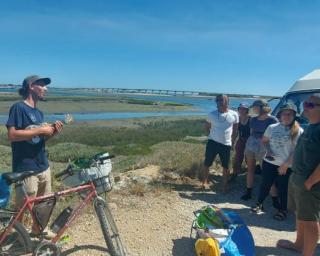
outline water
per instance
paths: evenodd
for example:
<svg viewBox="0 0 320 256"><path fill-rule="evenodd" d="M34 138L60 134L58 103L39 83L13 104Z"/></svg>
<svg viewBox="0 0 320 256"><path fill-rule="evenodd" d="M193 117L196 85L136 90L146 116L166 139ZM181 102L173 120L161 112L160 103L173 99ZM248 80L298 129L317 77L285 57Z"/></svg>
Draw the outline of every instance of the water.
<svg viewBox="0 0 320 256"><path fill-rule="evenodd" d="M139 99L154 101L167 102L173 102L177 103L188 104L192 106L193 110L182 111L158 112L113 112L91 113L71 113L76 121L87 121L104 120L121 119L142 118L146 117L175 116L206 116L208 113L216 108L214 97L194 97L172 96L136 95L125 95L128 97ZM230 98L230 106L232 109L236 109L240 103L246 102L249 106L255 99L234 98ZM51 114L46 116L46 121L51 122L57 120L64 120L64 114ZM0 123L3 124L7 121L7 115L0 115ZM273 107L276 103L275 101L271 101L270 105ZM4 91L1 88L0 91ZM72 92L70 95L74 95Z"/></svg>

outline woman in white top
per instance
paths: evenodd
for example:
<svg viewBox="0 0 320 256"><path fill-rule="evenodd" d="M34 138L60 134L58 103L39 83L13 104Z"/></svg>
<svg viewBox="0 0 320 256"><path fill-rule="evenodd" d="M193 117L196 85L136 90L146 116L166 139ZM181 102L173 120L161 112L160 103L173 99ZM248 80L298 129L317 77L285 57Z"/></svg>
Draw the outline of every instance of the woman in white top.
<svg viewBox="0 0 320 256"><path fill-rule="evenodd" d="M292 156L298 137L302 134L303 130L295 119L297 110L295 105L291 103L287 103L279 110L280 119L280 123L270 125L265 132L262 140L268 150L263 160L262 167L262 173L263 175L259 193L258 202L251 209L251 211L258 214L263 213L263 202L268 195L273 182L278 190L279 206L278 212L273 216L277 220L282 220L286 219L287 213L287 200L288 182L291 171Z"/></svg>

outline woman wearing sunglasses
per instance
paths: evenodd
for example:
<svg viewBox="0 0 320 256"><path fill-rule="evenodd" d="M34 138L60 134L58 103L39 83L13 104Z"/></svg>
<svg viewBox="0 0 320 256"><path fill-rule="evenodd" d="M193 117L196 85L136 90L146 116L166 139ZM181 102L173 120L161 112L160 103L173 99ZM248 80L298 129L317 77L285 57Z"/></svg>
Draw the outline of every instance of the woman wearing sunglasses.
<svg viewBox="0 0 320 256"><path fill-rule="evenodd" d="M262 139L262 141L265 145L267 149L267 152L263 160L262 167L262 181L260 187L258 201L251 209L251 211L257 214L261 214L264 210L263 205L264 200L268 196L271 186L275 184L278 192L279 204L278 212L274 215L274 219L281 221L286 219L287 215L287 204L288 182L291 172L291 167L293 154L297 141L303 130L295 119L297 111L296 106L292 103L287 103L279 110L280 123L270 125L266 130Z"/></svg>
<svg viewBox="0 0 320 256"><path fill-rule="evenodd" d="M301 252L303 256L314 255L320 233L319 227L320 219L320 133L320 93L315 93L306 100L303 105L304 110L303 115L309 120L309 124L305 129L304 133L299 138L293 157L292 169L294 173L290 176L288 191L288 208L296 212L296 225L297 233L295 243L288 240L279 240L277 246L290 250Z"/></svg>

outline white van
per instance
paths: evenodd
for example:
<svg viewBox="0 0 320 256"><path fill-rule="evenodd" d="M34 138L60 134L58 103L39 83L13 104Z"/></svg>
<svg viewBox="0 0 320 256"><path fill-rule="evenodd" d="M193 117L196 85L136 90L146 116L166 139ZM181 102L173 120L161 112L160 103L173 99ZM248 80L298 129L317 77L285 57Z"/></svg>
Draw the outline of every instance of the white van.
<svg viewBox="0 0 320 256"><path fill-rule="evenodd" d="M306 119L301 115L303 110L303 106L302 105L304 100L306 100L311 94L316 93L320 93L320 69L317 69L296 81L286 94L283 96L273 111L272 114L276 116L281 106L285 104L287 102L293 102L297 107L298 112L297 115L297 121L303 126L304 126L308 123Z"/></svg>

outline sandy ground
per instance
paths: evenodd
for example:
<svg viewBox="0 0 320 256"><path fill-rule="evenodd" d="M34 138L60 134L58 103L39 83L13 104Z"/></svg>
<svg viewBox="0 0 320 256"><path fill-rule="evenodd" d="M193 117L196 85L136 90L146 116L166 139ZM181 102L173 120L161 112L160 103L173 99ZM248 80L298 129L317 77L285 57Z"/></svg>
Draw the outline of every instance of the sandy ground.
<svg viewBox="0 0 320 256"><path fill-rule="evenodd" d="M254 237L256 248L256 255L260 256L275 255L282 256L299 255L275 247L277 240L282 238L293 240L295 236L293 214L289 215L288 219L282 222L276 221L272 217L275 212L271 205L270 198L265 203L266 213L258 216L250 213L249 207L254 204L254 200L247 202L242 202L239 198L243 190L245 176L238 177L237 182L231 184L231 191L225 195L220 192L221 176L212 176L213 188L207 191L199 190L192 184L167 184L166 188L155 188L142 196L132 195L124 191L112 192L109 195L110 204L124 243L130 256L141 255L155 256L160 255L188 256L194 255L194 240L190 238L190 228L194 217L193 212L205 205L212 204L222 208L233 210L239 214L247 224ZM71 241L63 249L63 255L108 255L104 241L98 224L93 214L85 214L70 230ZM320 255L319 247L316 255Z"/></svg>

